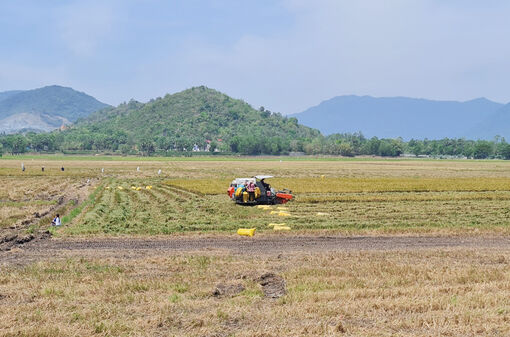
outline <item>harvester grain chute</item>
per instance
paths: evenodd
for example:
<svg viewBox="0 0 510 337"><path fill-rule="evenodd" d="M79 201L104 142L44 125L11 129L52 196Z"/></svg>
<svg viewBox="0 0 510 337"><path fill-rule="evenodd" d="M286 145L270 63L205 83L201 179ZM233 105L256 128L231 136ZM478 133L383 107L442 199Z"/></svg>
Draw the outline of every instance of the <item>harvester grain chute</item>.
<svg viewBox="0 0 510 337"><path fill-rule="evenodd" d="M265 205L284 204L293 199L292 191L286 189L279 191L274 190L265 180L266 179L272 178L272 176L263 175L259 175L249 178L237 178L232 181L227 192L230 198L238 204L245 205ZM253 184L251 189L249 184Z"/></svg>

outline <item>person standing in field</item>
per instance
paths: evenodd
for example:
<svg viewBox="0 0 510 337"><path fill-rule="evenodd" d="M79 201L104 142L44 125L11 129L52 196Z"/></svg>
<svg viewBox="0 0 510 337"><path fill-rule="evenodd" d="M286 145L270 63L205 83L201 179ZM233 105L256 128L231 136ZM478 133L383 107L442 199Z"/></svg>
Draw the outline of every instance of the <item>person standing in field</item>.
<svg viewBox="0 0 510 337"><path fill-rule="evenodd" d="M56 214L55 218L52 221L52 225L55 226L59 226L61 225L61 221L59 215L60 214Z"/></svg>
<svg viewBox="0 0 510 337"><path fill-rule="evenodd" d="M238 189L241 189L241 192L245 186L243 183L241 183L237 185L234 189L234 195L238 195L236 194Z"/></svg>
<svg viewBox="0 0 510 337"><path fill-rule="evenodd" d="M252 201L255 199L255 183L254 185L253 181L250 181L247 186L246 189L249 194L249 200Z"/></svg>
<svg viewBox="0 0 510 337"><path fill-rule="evenodd" d="M248 185L248 181L247 180L238 187L241 188L243 192L245 191Z"/></svg>
<svg viewBox="0 0 510 337"><path fill-rule="evenodd" d="M24 173L25 169L24 163L21 163L21 168Z"/></svg>
<svg viewBox="0 0 510 337"><path fill-rule="evenodd" d="M260 180L266 192L265 192L267 196L270 196L271 194L271 188L269 184L267 183L266 183L264 179L262 179Z"/></svg>

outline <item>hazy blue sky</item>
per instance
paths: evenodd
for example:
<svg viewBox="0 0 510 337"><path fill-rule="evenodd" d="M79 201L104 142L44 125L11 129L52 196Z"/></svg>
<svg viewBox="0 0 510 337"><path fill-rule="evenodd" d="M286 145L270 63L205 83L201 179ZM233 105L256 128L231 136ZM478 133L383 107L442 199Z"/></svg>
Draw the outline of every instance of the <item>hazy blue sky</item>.
<svg viewBox="0 0 510 337"><path fill-rule="evenodd" d="M344 94L422 97L436 99L466 100L482 96L501 102L510 102L510 1L486 0L285 0L279 1L199 0L100 0L75 1L57 0L0 0L0 91L15 89L29 89L52 84L58 84L84 91L107 103L116 104L134 98L141 101L203 84L247 101L256 107L263 105L271 110L286 113L299 112L325 99Z"/></svg>

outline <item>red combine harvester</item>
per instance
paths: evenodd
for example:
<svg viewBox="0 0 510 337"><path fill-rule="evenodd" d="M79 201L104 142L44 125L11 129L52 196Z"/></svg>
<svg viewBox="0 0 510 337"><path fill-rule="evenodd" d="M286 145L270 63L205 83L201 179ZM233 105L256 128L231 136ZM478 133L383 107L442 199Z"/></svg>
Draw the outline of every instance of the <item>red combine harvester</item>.
<svg viewBox="0 0 510 337"><path fill-rule="evenodd" d="M285 189L280 191L276 191L264 180L267 179L272 178L272 176L264 175L259 175L249 178L237 178L232 181L227 191L230 198L238 204L243 205L265 205L284 204L293 199L292 191ZM253 193L248 191L248 184L253 183L255 186Z"/></svg>

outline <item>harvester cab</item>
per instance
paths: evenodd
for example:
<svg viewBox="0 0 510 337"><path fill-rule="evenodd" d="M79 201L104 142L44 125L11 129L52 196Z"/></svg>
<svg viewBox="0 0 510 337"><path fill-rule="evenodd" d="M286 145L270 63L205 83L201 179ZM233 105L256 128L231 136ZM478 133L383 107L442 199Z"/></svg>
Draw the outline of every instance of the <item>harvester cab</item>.
<svg viewBox="0 0 510 337"><path fill-rule="evenodd" d="M249 178L237 178L232 181L227 192L230 198L238 204L245 205L260 205L264 204L268 205L279 204L283 204L293 199L292 191L286 189L279 191L274 190L265 180L273 177L272 176L264 175L259 175Z"/></svg>

